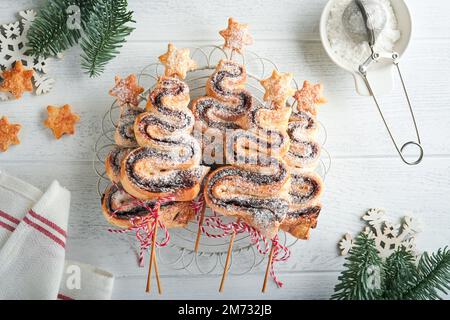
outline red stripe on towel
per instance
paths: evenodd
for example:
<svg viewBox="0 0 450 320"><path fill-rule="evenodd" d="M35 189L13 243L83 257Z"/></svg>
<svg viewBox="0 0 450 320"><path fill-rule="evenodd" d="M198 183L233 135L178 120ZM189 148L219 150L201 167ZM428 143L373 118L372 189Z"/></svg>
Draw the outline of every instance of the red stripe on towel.
<svg viewBox="0 0 450 320"><path fill-rule="evenodd" d="M16 223L14 224L19 224L20 222L21 221L12 216L1 210L0 211L0 217L2 217L11 222Z"/></svg>
<svg viewBox="0 0 450 320"><path fill-rule="evenodd" d="M60 245L61 247L65 248L65 244L64 242L49 231L41 226L29 220L27 216L25 216L23 220L26 223L40 232L45 235L56 243Z"/></svg>
<svg viewBox="0 0 450 320"><path fill-rule="evenodd" d="M60 293L58 293L57 298L57 299L62 300L75 300L72 298L67 296Z"/></svg>
<svg viewBox="0 0 450 320"><path fill-rule="evenodd" d="M28 213L33 217L37 219L48 226L52 228L66 238L67 238L67 234L64 230L54 223L49 220L38 214L32 210L28 210L30 211Z"/></svg>
<svg viewBox="0 0 450 320"><path fill-rule="evenodd" d="M15 228L1 221L0 222L0 227L2 227L10 231L11 232L12 232L16 229Z"/></svg>

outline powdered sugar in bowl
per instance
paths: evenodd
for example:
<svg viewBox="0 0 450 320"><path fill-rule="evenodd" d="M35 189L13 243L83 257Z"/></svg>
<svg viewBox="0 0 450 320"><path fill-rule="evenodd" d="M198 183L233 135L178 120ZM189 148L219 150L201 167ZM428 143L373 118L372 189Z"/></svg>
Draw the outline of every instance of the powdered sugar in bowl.
<svg viewBox="0 0 450 320"><path fill-rule="evenodd" d="M367 42L356 41L347 34L342 19L345 10L353 0L330 0L325 7L322 14L320 24L320 34L323 46L331 60L340 67L352 73L354 78L357 92L362 95L370 95L365 83L358 70L359 66L369 57L371 53L370 48ZM411 16L408 8L404 0L371 0L376 2L384 8L384 12L386 16L386 22L383 30L377 37L376 45L380 51L390 52L395 51L402 57L407 48L411 37L412 25ZM388 61L380 60L370 68L370 78L373 90L378 94L384 94L390 92L393 87L393 66L392 61Z"/></svg>

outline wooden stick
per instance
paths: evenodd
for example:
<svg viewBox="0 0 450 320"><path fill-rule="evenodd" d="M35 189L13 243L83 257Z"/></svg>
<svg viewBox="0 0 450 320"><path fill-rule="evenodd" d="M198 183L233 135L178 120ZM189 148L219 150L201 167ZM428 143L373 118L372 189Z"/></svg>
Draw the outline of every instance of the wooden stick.
<svg viewBox="0 0 450 320"><path fill-rule="evenodd" d="M155 257L154 261L154 265L156 278L158 290L158 294L162 295L162 288L160 280L159 272L158 267L157 260Z"/></svg>
<svg viewBox="0 0 450 320"><path fill-rule="evenodd" d="M272 244L269 256L264 279L262 290L262 293L265 293L268 279L268 276L270 272L270 270L272 263L275 246L274 246L272 242Z"/></svg>
<svg viewBox="0 0 450 320"><path fill-rule="evenodd" d="M202 233L201 228L203 224L204 220L205 213L206 207L206 202L204 202L203 205L200 216L199 221L197 234L194 249L195 253L198 253L198 250L200 238Z"/></svg>
<svg viewBox="0 0 450 320"><path fill-rule="evenodd" d="M231 255L234 242L234 241L236 234L235 230L234 230L230 237L230 241L227 254L226 260L225 264L221 281L219 289L219 292L223 292L224 285L227 275L230 263ZM238 219L237 222L238 224L240 219Z"/></svg>
<svg viewBox="0 0 450 320"><path fill-rule="evenodd" d="M159 218L157 214L157 218L155 220L154 233L153 231L152 240L151 253L149 266L147 278L146 292L150 292L151 277L152 269L155 259L156 252L155 248L156 242L156 237L158 226ZM158 281L159 275L158 277L158 273L156 276Z"/></svg>

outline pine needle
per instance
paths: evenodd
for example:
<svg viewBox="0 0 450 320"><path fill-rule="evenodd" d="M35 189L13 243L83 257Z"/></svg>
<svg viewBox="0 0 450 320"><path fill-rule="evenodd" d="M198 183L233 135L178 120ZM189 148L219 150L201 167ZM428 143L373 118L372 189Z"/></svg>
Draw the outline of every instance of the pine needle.
<svg viewBox="0 0 450 320"><path fill-rule="evenodd" d="M337 300L348 300L352 299L365 300L383 299L390 300L433 300L440 299L440 294L447 294L450 290L450 250L446 247L430 255L425 252L421 257L416 267L415 256L403 247L392 254L383 263L375 247L375 242L362 232L356 239L354 246L350 251L344 265L345 269L338 278L339 282L335 287L335 293L331 298ZM379 273L379 285L374 287L369 279L374 276L367 271L371 265L384 270Z"/></svg>
<svg viewBox="0 0 450 320"><path fill-rule="evenodd" d="M28 42L26 46L30 47L27 54L46 57L56 55L79 43L83 51L81 65L91 77L98 75L102 72L109 61L119 54L118 50L126 40L126 37L135 29L125 24L133 22L132 17L133 12L127 10L127 0L48 0L39 11L27 34ZM71 17L67 9L74 4L80 9L80 28L68 28L68 22Z"/></svg>
<svg viewBox="0 0 450 320"><path fill-rule="evenodd" d="M345 269L338 278L341 282L335 286L335 293L332 297L333 300L369 300L378 299L382 296L381 280L383 268L381 259L378 255L374 240L370 238L367 234L361 232L355 240L353 248L351 249L344 265Z"/></svg>
<svg viewBox="0 0 450 320"><path fill-rule="evenodd" d="M132 17L133 12L127 10L127 0L98 0L90 15L89 20L86 24L85 35L80 44L83 50L82 59L82 67L91 77L96 76L103 72L106 64L117 55L119 54L118 48L122 47L126 37L135 29L126 25L128 22L133 22Z"/></svg>
<svg viewBox="0 0 450 320"><path fill-rule="evenodd" d="M42 56L46 58L50 56L53 56L77 44L81 36L81 29L69 29L67 26L67 21L69 16L66 11L69 5L74 3L64 0L49 0L38 13L27 34L28 43L27 44L31 49L26 53L33 56Z"/></svg>
<svg viewBox="0 0 450 320"><path fill-rule="evenodd" d="M403 247L402 247L387 258L384 267L385 272L384 273L385 277L384 281L385 285L385 290L383 295L383 299L392 300L400 300L404 299L403 295L414 285L414 280L418 274L416 268L414 255Z"/></svg>
<svg viewBox="0 0 450 320"><path fill-rule="evenodd" d="M404 298L407 299L421 300L440 299L439 292L445 294L450 290L450 250L446 247L430 255L426 252L422 255L417 268L418 269L418 273L414 280L414 285L404 294Z"/></svg>

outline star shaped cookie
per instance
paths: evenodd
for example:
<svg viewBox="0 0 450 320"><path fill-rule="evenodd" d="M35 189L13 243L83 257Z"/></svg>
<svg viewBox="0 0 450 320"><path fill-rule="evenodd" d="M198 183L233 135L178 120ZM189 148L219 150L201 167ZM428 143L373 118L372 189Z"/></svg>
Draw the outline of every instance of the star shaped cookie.
<svg viewBox="0 0 450 320"><path fill-rule="evenodd" d="M170 77L177 76L183 80L186 76L187 72L195 70L197 66L196 62L190 58L190 50L187 48L177 49L173 44L169 43L167 52L159 57L159 60L164 64L165 68L165 75Z"/></svg>
<svg viewBox="0 0 450 320"><path fill-rule="evenodd" d="M308 81L304 81L303 87L296 92L293 97L298 101L297 109L309 112L314 115L318 114L316 110L317 105L326 103L327 101L323 94L323 84L312 84Z"/></svg>
<svg viewBox="0 0 450 320"><path fill-rule="evenodd" d="M295 91L290 85L293 78L293 73L280 73L274 69L272 75L268 78L260 81L261 85L264 87L265 91L264 98L263 96L264 101L271 101L279 106L284 107L288 98L294 95Z"/></svg>
<svg viewBox="0 0 450 320"><path fill-rule="evenodd" d="M118 76L115 77L115 85L109 92L110 95L116 97L118 104L122 106L128 104L135 106L138 106L139 102L139 96L144 90L144 88L138 85L136 75L132 74L123 79Z"/></svg>
<svg viewBox="0 0 450 320"><path fill-rule="evenodd" d="M33 87L31 79L33 76L33 70L24 69L23 65L21 61L16 61L12 69L3 71L1 76L3 80L0 85L0 91L9 92L17 99L21 98L22 94L26 91L32 91Z"/></svg>
<svg viewBox="0 0 450 320"><path fill-rule="evenodd" d="M75 134L75 124L80 120L79 116L71 111L71 105L66 104L62 107L48 106L47 109L48 114L48 118L44 121L44 125L52 130L54 135L56 139L60 139L64 134Z"/></svg>
<svg viewBox="0 0 450 320"><path fill-rule="evenodd" d="M253 44L253 37L248 33L248 24L241 24L237 22L237 21L230 17L228 20L228 25L227 29L221 30L219 33L225 40L224 48L228 48L239 53L242 53L244 46Z"/></svg>
<svg viewBox="0 0 450 320"><path fill-rule="evenodd" d="M7 151L10 145L16 145L20 143L18 136L17 136L21 128L21 125L17 124L10 124L8 120L4 115L0 120L0 151L3 152Z"/></svg>

